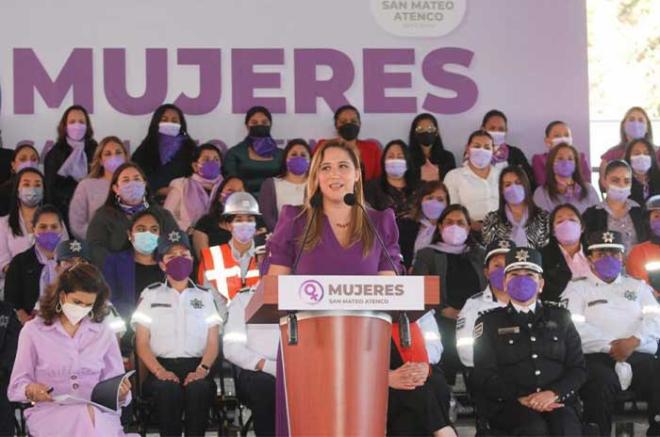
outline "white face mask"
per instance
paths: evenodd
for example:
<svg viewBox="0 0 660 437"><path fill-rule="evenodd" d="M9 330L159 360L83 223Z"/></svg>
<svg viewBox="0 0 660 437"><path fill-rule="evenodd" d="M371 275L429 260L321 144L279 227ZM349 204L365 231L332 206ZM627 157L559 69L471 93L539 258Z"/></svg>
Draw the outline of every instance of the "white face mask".
<svg viewBox="0 0 660 437"><path fill-rule="evenodd" d="M84 307L66 302L68 303L61 304L62 310L64 314L67 318L71 324L76 325L85 317L92 311L92 307Z"/></svg>

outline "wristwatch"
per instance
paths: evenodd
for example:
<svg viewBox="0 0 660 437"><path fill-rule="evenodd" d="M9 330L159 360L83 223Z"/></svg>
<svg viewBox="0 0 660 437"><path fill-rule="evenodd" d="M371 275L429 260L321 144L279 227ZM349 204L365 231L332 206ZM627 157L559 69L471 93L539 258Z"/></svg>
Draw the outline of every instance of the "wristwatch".
<svg viewBox="0 0 660 437"><path fill-rule="evenodd" d="M198 369L201 368L205 371L207 375L209 374L210 370L209 366L204 365L206 364L201 363L198 365Z"/></svg>

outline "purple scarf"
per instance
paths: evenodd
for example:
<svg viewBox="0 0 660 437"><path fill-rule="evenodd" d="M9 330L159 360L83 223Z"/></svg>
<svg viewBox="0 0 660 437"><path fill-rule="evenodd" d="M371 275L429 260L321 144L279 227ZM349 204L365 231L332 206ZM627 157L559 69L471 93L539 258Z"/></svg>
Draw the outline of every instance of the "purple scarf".
<svg viewBox="0 0 660 437"><path fill-rule="evenodd" d="M467 252L468 248L466 244L458 245L451 245L444 242L439 241L438 243L431 244L426 247L430 247L445 253L454 254L461 254Z"/></svg>
<svg viewBox="0 0 660 437"><path fill-rule="evenodd" d="M67 143L72 149L71 153L60 167L57 173L59 176L66 177L71 177L77 181L79 181L88 175L88 162L85 150L85 141L77 141L67 138Z"/></svg>
<svg viewBox="0 0 660 437"><path fill-rule="evenodd" d="M121 210L127 215L131 216L148 208L149 204L145 198L140 204L136 205L127 205L123 203L118 201L117 203Z"/></svg>
<svg viewBox="0 0 660 437"><path fill-rule="evenodd" d="M510 238L517 246L522 247L528 247L528 241L526 232L525 227L527 225L528 217L528 212L527 208L526 208L520 221L516 221L513 214L508 206L506 206L505 209L506 216L509 222L512 226L512 229Z"/></svg>
<svg viewBox="0 0 660 437"><path fill-rule="evenodd" d="M202 216L207 213L210 207L211 201L214 197L223 179L222 174L212 180L208 180L203 178L197 174L193 174L187 181L183 190L184 201L188 215L193 223ZM213 185L211 192L207 193L203 186L203 183L212 183Z"/></svg>
<svg viewBox="0 0 660 437"><path fill-rule="evenodd" d="M509 149L508 145L504 144L502 144L494 150L491 162L494 164L507 161L509 156Z"/></svg>
<svg viewBox="0 0 660 437"><path fill-rule="evenodd" d="M162 165L169 163L175 156L178 152L183 144L185 138L182 134L175 137L159 134L158 144L158 148L160 157L160 161Z"/></svg>
<svg viewBox="0 0 660 437"><path fill-rule="evenodd" d="M39 245L35 243L35 252L38 260L40 264L44 266L41 272L39 284L39 295L42 296L46 290L47 287L55 281L57 277L56 268L57 263L55 259L48 259L47 255Z"/></svg>

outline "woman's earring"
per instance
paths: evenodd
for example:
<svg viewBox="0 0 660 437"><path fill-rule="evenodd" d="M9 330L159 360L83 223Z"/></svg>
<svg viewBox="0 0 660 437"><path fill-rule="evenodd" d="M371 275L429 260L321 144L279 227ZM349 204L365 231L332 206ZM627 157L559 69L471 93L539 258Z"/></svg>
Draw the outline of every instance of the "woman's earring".
<svg viewBox="0 0 660 437"><path fill-rule="evenodd" d="M62 311L62 307L59 301L56 305L55 309L56 313L61 313Z"/></svg>

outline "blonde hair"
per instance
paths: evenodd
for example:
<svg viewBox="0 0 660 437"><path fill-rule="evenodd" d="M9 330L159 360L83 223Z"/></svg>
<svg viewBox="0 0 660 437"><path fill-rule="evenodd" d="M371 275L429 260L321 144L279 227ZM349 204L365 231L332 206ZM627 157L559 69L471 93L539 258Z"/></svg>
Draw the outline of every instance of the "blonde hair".
<svg viewBox="0 0 660 437"><path fill-rule="evenodd" d="M311 205L311 200L315 195L320 194L319 179L319 170L326 151L332 148L336 148L346 151L357 171L361 171L360 160L356 149L342 140L328 140L321 145L312 157L306 189L307 195L300 215L306 215L306 225L310 225L310 232L304 246L305 251L312 250L321 241L322 227L322 214L314 214L314 209ZM351 217L349 231L351 245L358 241L363 241L363 257L368 254L374 244L374 235L358 205L353 205L351 209ZM362 176L355 182L354 193L358 203L364 205L365 201L363 191L363 185ZM299 236L301 241L303 236Z"/></svg>
<svg viewBox="0 0 660 437"><path fill-rule="evenodd" d="M127 162L129 161L130 157L127 149L123 142L116 136L109 136L102 139L95 150L90 168L90 171L88 177L91 178L99 178L103 177L104 173L104 168L102 164L102 154L104 149L108 144L112 143L120 145L124 153Z"/></svg>

